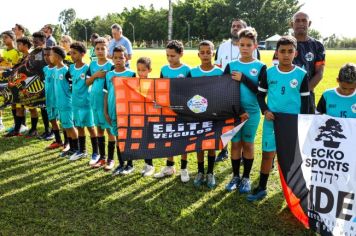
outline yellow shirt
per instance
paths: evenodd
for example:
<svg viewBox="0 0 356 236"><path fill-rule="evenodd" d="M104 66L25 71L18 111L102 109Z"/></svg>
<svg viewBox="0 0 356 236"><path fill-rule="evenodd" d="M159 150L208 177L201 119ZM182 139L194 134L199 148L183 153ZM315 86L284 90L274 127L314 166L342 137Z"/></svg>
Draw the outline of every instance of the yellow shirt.
<svg viewBox="0 0 356 236"><path fill-rule="evenodd" d="M11 64L11 67L18 63L22 57L20 52L16 49L14 48L9 50L5 49L3 50L2 55L3 59L10 64Z"/></svg>

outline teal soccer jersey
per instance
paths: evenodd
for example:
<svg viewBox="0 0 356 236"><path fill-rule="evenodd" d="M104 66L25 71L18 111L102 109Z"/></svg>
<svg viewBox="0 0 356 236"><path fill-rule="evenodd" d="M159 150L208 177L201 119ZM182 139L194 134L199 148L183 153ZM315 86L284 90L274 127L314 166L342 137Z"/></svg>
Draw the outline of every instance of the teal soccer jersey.
<svg viewBox="0 0 356 236"><path fill-rule="evenodd" d="M261 61L257 60L247 63L242 62L238 59L231 62L226 66L225 72L231 74L235 71L241 73L249 79L257 88L258 84L266 74L266 66ZM251 90L243 81L240 84L241 104L244 109L249 113L255 113L260 111L257 99L256 92Z"/></svg>
<svg viewBox="0 0 356 236"><path fill-rule="evenodd" d="M190 67L186 65L183 64L183 65L177 68L173 68L168 65L163 66L161 69L160 78L168 78L172 79L175 78L183 78L187 77L190 71Z"/></svg>
<svg viewBox="0 0 356 236"><path fill-rule="evenodd" d="M71 76L72 80L72 106L75 108L81 108L81 109L85 108L89 109L90 107L90 103L89 96L88 87L86 84L86 77L89 66L85 64L80 68L75 68L75 64L71 64L69 68L69 72Z"/></svg>
<svg viewBox="0 0 356 236"><path fill-rule="evenodd" d="M56 107L60 112L63 111L71 111L72 109L72 103L71 84L71 80L70 75L68 72L68 67L66 66L61 67L63 68L56 68L55 71L55 89L56 103Z"/></svg>
<svg viewBox="0 0 356 236"><path fill-rule="evenodd" d="M280 112L284 113L297 114L301 113L301 96L309 96L308 78L306 71L299 67L295 65L294 69L288 72L283 72L279 70L278 66L273 66L267 69L267 77L266 77L260 81L258 89L260 92L267 93L267 105L268 109L272 112Z"/></svg>
<svg viewBox="0 0 356 236"><path fill-rule="evenodd" d="M55 67L44 66L43 70L45 78L45 89L46 107L48 108L52 108L56 106L55 91L54 92L55 86L54 88L55 79L54 77Z"/></svg>
<svg viewBox="0 0 356 236"><path fill-rule="evenodd" d="M211 76L218 76L223 75L223 73L222 69L216 66L214 66L214 68L209 71L206 71L202 70L200 66L198 66L196 67L191 69L191 70L187 77L194 77Z"/></svg>
<svg viewBox="0 0 356 236"><path fill-rule="evenodd" d="M105 82L105 77L103 78L99 78L95 79L89 90L90 90L90 103L93 110L101 110L103 109L104 99L104 94L103 90ZM98 64L98 61L92 61L90 64L87 76L87 78L94 74L98 71L106 71L108 72L112 70L112 68L113 64L109 61L108 60L105 64L101 65Z"/></svg>
<svg viewBox="0 0 356 236"><path fill-rule="evenodd" d="M108 94L108 113L109 117L113 120L116 120L116 106L115 108L116 100L114 86L112 80L116 77L136 77L136 76L135 72L129 69L124 70L126 71L120 72L116 72L113 70L107 73L106 75L106 79L104 87L104 92L107 92Z"/></svg>
<svg viewBox="0 0 356 236"><path fill-rule="evenodd" d="M328 90L327 90L323 93L321 98L320 99L317 107L317 111L320 113L329 115L334 117L349 118L356 118L356 91L352 94L348 96L345 96L338 93L336 88Z"/></svg>

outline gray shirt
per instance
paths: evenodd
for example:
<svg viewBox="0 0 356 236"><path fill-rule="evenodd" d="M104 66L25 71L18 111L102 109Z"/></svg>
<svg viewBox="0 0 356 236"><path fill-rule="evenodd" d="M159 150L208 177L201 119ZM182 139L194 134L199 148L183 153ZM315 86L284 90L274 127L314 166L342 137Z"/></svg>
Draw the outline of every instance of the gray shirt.
<svg viewBox="0 0 356 236"><path fill-rule="evenodd" d="M46 43L46 47L51 47L56 46L56 41L52 35L48 37L47 36Z"/></svg>
<svg viewBox="0 0 356 236"><path fill-rule="evenodd" d="M123 36L118 40L112 39L109 43L108 50L108 54L111 58L113 55L113 51L115 47L120 45L125 47L127 51L128 55L132 55L132 46L130 41L127 37ZM128 61L127 64L128 65L129 65Z"/></svg>

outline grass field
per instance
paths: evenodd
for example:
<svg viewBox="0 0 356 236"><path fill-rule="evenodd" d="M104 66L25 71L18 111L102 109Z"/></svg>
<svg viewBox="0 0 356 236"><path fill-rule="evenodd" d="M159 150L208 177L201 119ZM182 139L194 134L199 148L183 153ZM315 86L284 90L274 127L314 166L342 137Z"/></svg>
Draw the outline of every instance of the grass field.
<svg viewBox="0 0 356 236"><path fill-rule="evenodd" d="M179 176L158 181L152 178L142 178L139 173L143 165L143 161L135 162L136 172L129 176L115 178L101 170L93 170L88 167L88 159L70 163L65 159L58 158L58 151L44 151L45 146L50 142L22 138L0 139L0 235L61 235L65 234L76 235L312 235L313 233L303 228L286 207L277 171L272 172L268 187L269 195L263 201L253 204L246 202L246 196L235 192L227 193L224 188L230 178L231 169L229 161L217 164L215 170L218 186L213 190L209 190L205 187L198 189L194 188L192 181L186 184L181 184ZM324 79L316 90L317 97L327 88L336 86L335 78L341 65L347 62L356 62L356 51L326 51L327 63ZM152 57L153 63L152 77L158 77L161 66L166 63L164 50L136 50L133 62L140 56ZM261 127L256 138L255 162L251 177L255 185L257 181L261 155ZM191 66L199 65L195 50L186 50L183 62ZM188 167L191 174L191 180L195 177L197 167L194 155L190 153ZM272 52L262 50L262 60L269 65L271 64ZM12 120L10 109L6 109L4 117L6 126L11 126ZM156 171L165 164L165 160L155 160ZM179 169L179 158L175 166ZM134 70L136 63L131 63Z"/></svg>

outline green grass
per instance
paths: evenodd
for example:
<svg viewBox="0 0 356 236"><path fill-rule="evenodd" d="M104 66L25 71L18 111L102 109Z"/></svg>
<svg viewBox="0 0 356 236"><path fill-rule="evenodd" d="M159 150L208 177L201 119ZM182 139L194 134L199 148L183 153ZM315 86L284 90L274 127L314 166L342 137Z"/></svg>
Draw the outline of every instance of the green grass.
<svg viewBox="0 0 356 236"><path fill-rule="evenodd" d="M277 171L273 171L268 186L269 195L263 201L253 204L247 202L244 195L240 195L235 192L227 193L223 188L229 180L231 170L229 161L217 164L215 168L218 185L213 191L205 188L195 189L191 181L185 185L180 182L179 176L158 181L152 178L141 178L139 172L143 165L143 161L135 162L136 171L133 175L115 178L101 170L91 170L88 165L88 159L70 163L64 159L60 159L55 151L45 152L43 148L50 143L32 139L20 138L7 139L0 138L0 235L60 235L64 234L79 235L220 235L307 235L314 234L303 228L286 207ZM335 78L341 65L347 62L356 62L356 51L327 51L327 66L324 79L316 90L318 97L325 88L336 86ZM152 77L158 77L160 67L166 63L165 52L161 50L135 50L134 61L140 56L150 56L153 61ZM251 177L252 181L257 184L261 155L261 127L256 138L255 162ZM186 50L183 62L192 66L199 65L195 51ZM193 179L197 169L195 155L190 154L188 166ZM272 52L262 50L262 60L271 65ZM6 108L4 116L6 126L12 126L11 111ZM164 159L154 161L157 170L166 163ZM179 158L175 166L179 169ZM131 65L135 69L135 62ZM89 141L86 146L91 147Z"/></svg>

